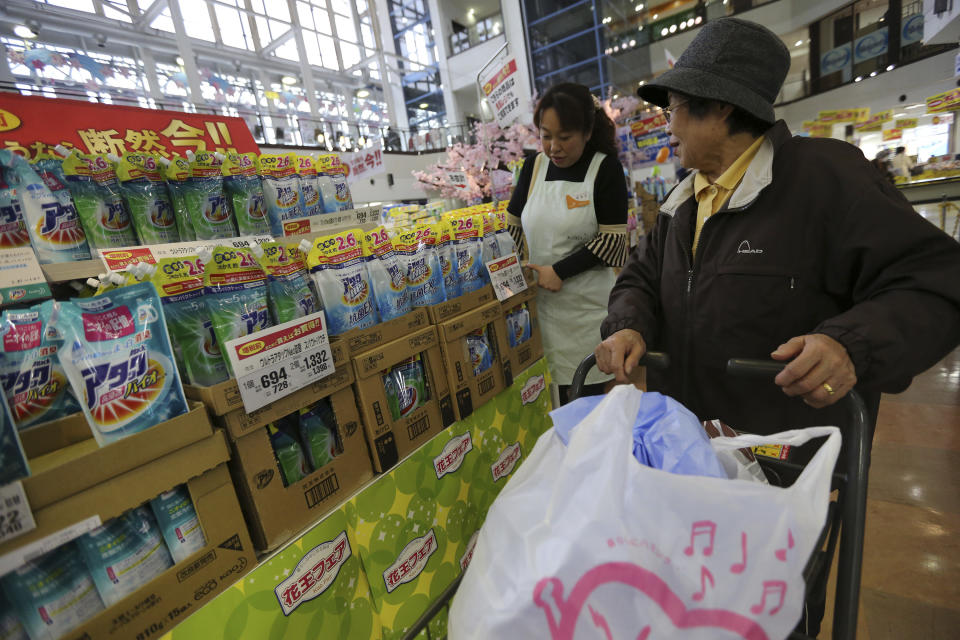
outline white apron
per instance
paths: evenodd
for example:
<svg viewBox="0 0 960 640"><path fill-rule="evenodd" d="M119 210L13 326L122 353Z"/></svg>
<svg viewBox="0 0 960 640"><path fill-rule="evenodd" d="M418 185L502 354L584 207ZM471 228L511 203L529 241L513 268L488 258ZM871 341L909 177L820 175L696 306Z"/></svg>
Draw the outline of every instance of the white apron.
<svg viewBox="0 0 960 640"><path fill-rule="evenodd" d="M597 266L564 281L560 292L539 289L537 299L539 321L545 354L554 383L568 386L581 359L591 353L601 340L600 327L607 314L608 299L616 277L612 268ZM550 161L544 156L534 177L532 191L521 214L521 220L529 251L529 261L534 264L548 266L574 253L598 234L598 224L593 200L595 180L605 154L597 152L593 157L583 182L547 181L546 176ZM611 377L594 368L587 378L587 384L602 382Z"/></svg>

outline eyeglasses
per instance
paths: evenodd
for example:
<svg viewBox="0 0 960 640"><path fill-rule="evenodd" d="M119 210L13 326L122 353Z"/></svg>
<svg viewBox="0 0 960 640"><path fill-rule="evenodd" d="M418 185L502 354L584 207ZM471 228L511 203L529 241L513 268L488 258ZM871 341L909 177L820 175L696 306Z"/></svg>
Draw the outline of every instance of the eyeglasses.
<svg viewBox="0 0 960 640"><path fill-rule="evenodd" d="M682 105L686 104L690 100L685 100L661 109L667 123L670 123L672 118L673 112Z"/></svg>

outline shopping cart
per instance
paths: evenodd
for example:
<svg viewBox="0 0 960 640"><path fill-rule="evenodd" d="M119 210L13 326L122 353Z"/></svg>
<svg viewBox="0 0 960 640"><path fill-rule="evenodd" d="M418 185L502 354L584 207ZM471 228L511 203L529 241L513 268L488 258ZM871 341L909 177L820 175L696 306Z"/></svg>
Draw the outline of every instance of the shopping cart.
<svg viewBox="0 0 960 640"><path fill-rule="evenodd" d="M831 565L839 542L838 563L832 637L837 640L853 640L856 634L864 533L870 445L869 422L864 402L856 391L851 391L841 401L846 409L849 424L842 427L843 448L832 477L832 488L838 496L830 504L824 528L803 573L809 595L815 592L825 593ZM433 640L428 625L438 615L448 615L450 601L454 596L462 578L462 573L450 584L406 633L403 640L411 640L426 629L428 639ZM730 359L727 365L727 375L771 381L784 367L783 363L762 360ZM757 460L774 483L780 478L798 476L804 466L787 461L758 456ZM596 358L592 353L582 361L574 375L570 392L571 400L581 397L587 373L596 365ZM670 360L667 354L649 351L640 361L640 365L658 369L669 368ZM788 637L792 640L802 640L810 637L795 631Z"/></svg>

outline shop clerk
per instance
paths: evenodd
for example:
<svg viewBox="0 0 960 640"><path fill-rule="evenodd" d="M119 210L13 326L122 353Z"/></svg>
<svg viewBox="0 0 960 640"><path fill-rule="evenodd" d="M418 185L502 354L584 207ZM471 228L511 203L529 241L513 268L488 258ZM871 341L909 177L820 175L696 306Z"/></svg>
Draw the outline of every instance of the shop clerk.
<svg viewBox="0 0 960 640"><path fill-rule="evenodd" d="M539 319L546 357L554 383L560 385L561 402L567 402L567 393L577 365L601 340L599 328L607 312L607 301L616 277L612 267L622 267L626 254L627 192L623 169L617 157L614 124L585 86L565 82L548 89L535 108L534 121L539 130L543 152L525 161L508 209L508 225L518 245L525 241L529 256L529 266L537 272L540 287L537 300ZM602 394L604 375L595 370L587 379L586 394Z"/></svg>

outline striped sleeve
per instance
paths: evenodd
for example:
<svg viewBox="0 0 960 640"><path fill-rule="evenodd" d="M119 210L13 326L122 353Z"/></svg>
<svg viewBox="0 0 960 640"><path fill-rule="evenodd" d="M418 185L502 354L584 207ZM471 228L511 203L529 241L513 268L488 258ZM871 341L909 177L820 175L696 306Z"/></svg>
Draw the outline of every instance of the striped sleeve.
<svg viewBox="0 0 960 640"><path fill-rule="evenodd" d="M615 224L609 225L601 224L595 237L584 246L607 266L618 268L624 266L627 256L627 237L625 224Z"/></svg>
<svg viewBox="0 0 960 640"><path fill-rule="evenodd" d="M522 227L520 217L509 213L507 215L507 229L517 247L521 261L526 261L528 254L525 236Z"/></svg>

